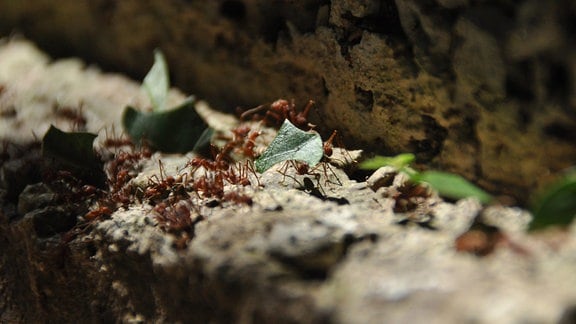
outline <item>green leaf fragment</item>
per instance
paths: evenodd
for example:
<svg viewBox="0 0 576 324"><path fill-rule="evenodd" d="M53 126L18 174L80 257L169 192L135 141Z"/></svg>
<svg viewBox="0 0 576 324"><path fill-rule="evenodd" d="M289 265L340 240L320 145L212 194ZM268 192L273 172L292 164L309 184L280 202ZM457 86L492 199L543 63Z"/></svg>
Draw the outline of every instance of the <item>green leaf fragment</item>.
<svg viewBox="0 0 576 324"><path fill-rule="evenodd" d="M426 171L412 176L412 180L418 182L423 182L429 184L433 189L437 190L440 196L453 199L460 199L470 197L475 197L482 203L488 203L492 200L492 196L460 176L455 174L437 171Z"/></svg>
<svg viewBox="0 0 576 324"><path fill-rule="evenodd" d="M157 49L154 52L154 64L143 80L143 86L147 93L152 103L153 111L161 111L165 109L167 94L168 96L169 84L169 77L167 63L161 51Z"/></svg>
<svg viewBox="0 0 576 324"><path fill-rule="evenodd" d="M145 141L154 148L166 153L185 153L193 150L197 145L198 140L207 135L205 133L208 126L195 110L193 97L188 97L183 104L172 110L159 112L145 113L139 111L131 107L127 107L122 118L122 123L129 136L137 143Z"/></svg>
<svg viewBox="0 0 576 324"><path fill-rule="evenodd" d="M103 171L103 163L98 155L93 148L93 142L98 135L84 132L65 132L53 126L52 125L42 139L42 155L46 162L47 166L54 170L67 170L75 174L76 177L81 178L97 186L103 187L105 183L105 175Z"/></svg>
<svg viewBox="0 0 576 324"><path fill-rule="evenodd" d="M81 132L64 132L52 125L45 135L42 141L42 153L43 157L55 160L67 166L85 168L98 167L99 161L95 154L93 147L94 140L97 136L96 134Z"/></svg>
<svg viewBox="0 0 576 324"><path fill-rule="evenodd" d="M534 217L530 225L530 230L540 229L552 226L566 226L572 223L576 215L576 171L571 171L545 191L537 200L532 209Z"/></svg>
<svg viewBox="0 0 576 324"><path fill-rule="evenodd" d="M255 162L256 170L261 173L263 173L277 163L290 160L296 160L306 163L311 167L315 166L323 157L323 143L319 134L313 131L309 132L303 131L296 127L289 121L285 120L277 135L265 151Z"/></svg>
<svg viewBox="0 0 576 324"><path fill-rule="evenodd" d="M373 158L366 160L359 164L359 168L365 170L374 170L378 169L383 166L389 166L393 167L398 170L400 170L412 163L415 159L415 155L411 153L404 153L392 157L380 156L376 156Z"/></svg>

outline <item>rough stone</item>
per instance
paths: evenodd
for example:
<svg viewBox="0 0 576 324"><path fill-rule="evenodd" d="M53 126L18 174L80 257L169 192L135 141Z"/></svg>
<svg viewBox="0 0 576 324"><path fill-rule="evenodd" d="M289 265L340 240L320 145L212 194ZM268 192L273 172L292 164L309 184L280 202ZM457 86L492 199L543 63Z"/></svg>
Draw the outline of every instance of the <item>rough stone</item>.
<svg viewBox="0 0 576 324"><path fill-rule="evenodd" d="M36 40L44 47L59 55L78 55L107 67L141 77L151 64L153 48L161 48L168 58L173 79L178 86L207 100L220 110L231 111L238 106L248 108L281 98L294 98L302 104L313 98L317 104L313 118L325 134L338 128L349 147L366 149L385 154L412 152L428 166L458 173L488 189L525 202L535 187L541 188L576 159L575 135L576 123L576 68L573 25L576 9L570 0L550 2L533 0L514 2L504 0L485 2L458 0L418 1L335 0L280 1L254 0L195 2L175 0L119 1L104 0L87 2L63 0L55 7L51 1L18 2L3 0L1 6L0 33L18 32Z"/></svg>
<svg viewBox="0 0 576 324"><path fill-rule="evenodd" d="M15 323L46 322L219 322L378 323L384 322L479 323L573 322L576 302L576 224L563 231L554 230L533 234L524 232L531 215L521 209L501 206L482 206L472 198L450 203L433 194L420 201L429 219L429 227L416 223L398 224L406 215L394 214L395 200L384 192L395 190L406 179L397 174L373 189L378 177L387 177L393 171L384 169L368 183L351 179L339 168L313 170L314 174L298 175L294 169L280 166L269 170L260 176L261 185L250 188L254 204L204 206L202 219L195 224L190 242L185 248L176 248L179 237L160 228L149 204L137 202L88 227L62 233L39 231L31 215L51 199L40 200L42 190L31 186L21 195L22 206L13 219L4 211L15 202L2 197L0 213L0 321ZM23 63L28 72L8 77L5 71L14 67L0 64L0 83L8 86L0 101L0 110L15 107L20 125L8 116L0 116L1 121L17 132L15 140L31 140L33 135L22 130L59 121L52 108L55 101L78 103L86 97L86 130L104 133L100 125L118 125L118 114L109 114L109 109L118 109L141 95L137 84L125 78L103 74L93 69L83 69L81 64L50 64L30 46L17 40L0 46L0 59L17 47L20 58L40 57L39 64ZM457 239L480 221L497 228L503 233L492 252L480 258L457 247ZM189 157L156 154L149 164L143 165L142 174L161 177L158 159L172 172L179 170ZM23 118L31 103L44 120ZM40 195L37 203L30 201L35 192ZM371 9L358 6L354 12ZM8 130L1 137L11 139ZM143 98L139 107L147 107ZM60 82L49 82L60 76Z"/></svg>

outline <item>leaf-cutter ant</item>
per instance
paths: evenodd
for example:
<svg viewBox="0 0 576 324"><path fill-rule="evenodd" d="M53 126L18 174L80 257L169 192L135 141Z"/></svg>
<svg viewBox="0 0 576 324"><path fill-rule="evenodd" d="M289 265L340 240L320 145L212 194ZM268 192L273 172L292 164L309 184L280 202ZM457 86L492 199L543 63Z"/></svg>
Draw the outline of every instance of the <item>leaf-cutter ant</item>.
<svg viewBox="0 0 576 324"><path fill-rule="evenodd" d="M98 208L90 211L84 215L84 219L88 221L92 221L97 219L101 219L105 217L110 217L112 213L112 211L109 207L103 206L99 206Z"/></svg>
<svg viewBox="0 0 576 324"><path fill-rule="evenodd" d="M53 108L54 110L54 114L58 117L65 119L73 123L73 129L80 130L86 130L87 121L85 117L82 112L82 102L79 107L78 110L67 107L61 107L58 103L54 103Z"/></svg>
<svg viewBox="0 0 576 324"><path fill-rule="evenodd" d="M156 175L151 176L148 180L148 184L144 193L145 198L152 200L165 199L171 194L177 196L173 198L188 198L189 196L187 192L187 173L176 178L175 178L166 174L162 161L158 160L160 172L160 178Z"/></svg>
<svg viewBox="0 0 576 324"><path fill-rule="evenodd" d="M296 107L293 100L290 102L284 99L280 99L267 106L268 105L263 105L244 111L240 116L240 120L246 120L251 116L257 120L262 120L265 125L277 128L281 126L285 119L287 119L297 127L304 130L307 130L316 127L308 122L308 116L310 111L314 104L314 101L310 100L302 111L297 111ZM264 116L262 117L258 114L263 111L266 111Z"/></svg>

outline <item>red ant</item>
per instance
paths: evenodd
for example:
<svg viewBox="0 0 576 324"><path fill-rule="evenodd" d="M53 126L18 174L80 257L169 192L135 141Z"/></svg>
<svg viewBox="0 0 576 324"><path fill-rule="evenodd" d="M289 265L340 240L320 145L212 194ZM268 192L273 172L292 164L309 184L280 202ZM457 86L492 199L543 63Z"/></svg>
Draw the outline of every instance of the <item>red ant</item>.
<svg viewBox="0 0 576 324"><path fill-rule="evenodd" d="M315 101L309 100L309 101L301 113L297 111L293 100L290 102L284 99L279 99L272 103L269 107L262 105L248 110L242 113L240 117L241 120L246 120L248 116L253 115L258 119L262 118L263 122L268 126L277 127L281 126L281 125L286 118L297 127L301 129L306 130L313 128L315 126L308 122L308 115ZM264 117L259 117L257 114L263 110L267 110Z"/></svg>
<svg viewBox="0 0 576 324"><path fill-rule="evenodd" d="M194 181L193 187L195 191L205 197L214 197L220 199L224 196L224 181L222 173L216 172L209 177L205 175Z"/></svg>
<svg viewBox="0 0 576 324"><path fill-rule="evenodd" d="M195 173L201 167L205 169L205 171L212 171L216 170L216 166L215 166L214 162L201 157L195 157L186 163L185 167L191 167L191 169L190 173L193 177Z"/></svg>
<svg viewBox="0 0 576 324"><path fill-rule="evenodd" d="M231 142L227 144L219 151L213 146L213 148L216 152L214 160L214 165L217 171L218 170L225 170L229 168L229 163L233 160L230 155L235 146L233 142Z"/></svg>
<svg viewBox="0 0 576 324"><path fill-rule="evenodd" d="M190 206L191 202L182 200L174 204L170 203L162 202L156 205L152 210L157 214L156 217L162 227L166 230L180 232L178 231L188 230L193 224L191 216Z"/></svg>
<svg viewBox="0 0 576 324"><path fill-rule="evenodd" d="M233 142L240 142L250 133L251 129L249 126L243 125L245 126L239 126L231 130L234 136Z"/></svg>
<svg viewBox="0 0 576 324"><path fill-rule="evenodd" d="M182 249L186 247L192 235L195 224L204 219L199 213L196 217L192 218L191 207L198 213L198 211L190 201L180 201L175 204L163 202L159 203L152 209L155 214L155 218L158 222L159 226L165 231L175 234L177 237L174 243L174 247L178 249Z"/></svg>
<svg viewBox="0 0 576 324"><path fill-rule="evenodd" d="M256 154L254 151L256 138L262 133L258 131L259 132L253 131L255 132L250 133L250 135L246 141L245 142L242 148L242 151L243 155L252 159L256 158Z"/></svg>
<svg viewBox="0 0 576 324"><path fill-rule="evenodd" d="M250 185L250 180L249 180L245 171L241 165L237 165L237 169L235 172L235 168L236 167L232 166L228 169L229 170L223 171L224 178L231 184L238 184L244 186Z"/></svg>
<svg viewBox="0 0 576 324"><path fill-rule="evenodd" d="M113 138L108 138L104 141L103 145L107 147L116 147L129 146L133 147L134 145L130 138L121 138L117 139Z"/></svg>
<svg viewBox="0 0 576 324"><path fill-rule="evenodd" d="M430 192L429 188L421 184L410 182L406 182L398 187L396 192L392 194L392 198L395 200L394 211L403 213L414 210L421 204L423 200L430 197Z"/></svg>
<svg viewBox="0 0 576 324"><path fill-rule="evenodd" d="M314 168L310 168L309 164L302 162L293 160L289 160L285 162L284 166L279 169L278 172L283 175L282 183L283 181L284 183L286 176L292 179L302 187L302 184L293 176L287 175L288 168L293 167L298 175L310 175L314 177L318 183L318 187L320 187L319 182L320 174L315 172L318 168L322 167L326 179L324 184L331 182L328 175L329 170L337 181L335 184L342 185L341 182L327 162L328 158L333 154L333 142L336 137L338 133L335 129L330 137L323 144L323 156L321 160Z"/></svg>
<svg viewBox="0 0 576 324"><path fill-rule="evenodd" d="M253 205L253 201L251 197L243 193L242 193L235 191L231 191L224 194L223 199L225 201L229 201L234 202L238 204L245 204L249 206Z"/></svg>
<svg viewBox="0 0 576 324"><path fill-rule="evenodd" d="M118 137L110 136L108 133L108 129L105 129L105 139L102 143L102 147L109 149L113 148L116 149L120 148L127 147L133 150L135 147L135 143L128 137L121 135ZM137 154L139 154L143 157L148 158L150 157L152 153L146 144L145 141ZM116 133L113 125L111 130L112 134Z"/></svg>
<svg viewBox="0 0 576 324"><path fill-rule="evenodd" d="M171 194L178 194L179 196L188 197L188 194L186 190L187 182L187 175L185 174L176 178L166 175L163 164L161 160L159 160L160 179L155 175L149 178L148 182L148 186L144 192L144 196L149 199L156 199L162 197L166 197Z"/></svg>
<svg viewBox="0 0 576 324"><path fill-rule="evenodd" d="M232 160L229 154L233 148L229 142L222 150L218 150L213 144L211 147L212 155L214 156L214 160L210 160L200 157L196 157L192 159L186 163L185 167L191 167L191 172L189 173L193 176L197 170L201 167L205 169L205 171L223 171L229 169L229 161Z"/></svg>
<svg viewBox="0 0 576 324"><path fill-rule="evenodd" d="M333 153L333 141L337 135L337 130L334 130L330 137L329 137L327 141L324 142L323 147L324 156L326 157L330 157Z"/></svg>
<svg viewBox="0 0 576 324"><path fill-rule="evenodd" d="M86 128L87 121L82 112L82 103L78 110L66 107L61 107L56 103L54 103L54 108L56 116L66 119L73 122L73 128L75 129L82 130Z"/></svg>
<svg viewBox="0 0 576 324"><path fill-rule="evenodd" d="M92 221L98 219L111 216L112 212L112 210L108 207L104 206L101 206L96 209L91 211L90 211L84 215L84 219L88 221Z"/></svg>
<svg viewBox="0 0 576 324"><path fill-rule="evenodd" d="M233 140L226 145L233 147L239 147L243 155L249 158L253 159L256 157L256 153L254 152L255 142L256 138L262 133L259 131L252 131L249 126L240 126L232 130L232 132L234 135Z"/></svg>
<svg viewBox="0 0 576 324"><path fill-rule="evenodd" d="M107 168L110 186L114 192L118 192L133 176L130 171L135 168L135 166L141 159L150 157L151 152L146 149L136 152L129 153L127 152L121 152L117 153L115 158L109 163Z"/></svg>

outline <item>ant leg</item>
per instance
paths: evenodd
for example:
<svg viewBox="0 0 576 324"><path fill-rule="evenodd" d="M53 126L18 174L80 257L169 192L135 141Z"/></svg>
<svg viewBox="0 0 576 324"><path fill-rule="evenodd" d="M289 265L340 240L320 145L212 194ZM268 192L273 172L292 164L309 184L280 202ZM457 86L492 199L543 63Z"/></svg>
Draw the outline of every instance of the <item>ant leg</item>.
<svg viewBox="0 0 576 324"><path fill-rule="evenodd" d="M251 160L247 160L245 164L246 172L246 176L248 179L248 175L247 174L249 170L252 174L253 174L255 179L258 184L258 187L262 187L262 185L260 181L260 179L255 169L254 162Z"/></svg>
<svg viewBox="0 0 576 324"><path fill-rule="evenodd" d="M324 181L324 185L331 184L342 186L343 185L341 181L336 174L332 168L329 163L324 162L320 162L317 166L314 167L313 171L317 170L321 167L325 179ZM328 173L329 171L335 180L334 181L330 179L330 175Z"/></svg>
<svg viewBox="0 0 576 324"><path fill-rule="evenodd" d="M260 112L260 111L268 109L266 106L267 105L259 105L259 106L247 110L243 112L240 116L240 120L242 121L246 120L246 117Z"/></svg>
<svg viewBox="0 0 576 324"><path fill-rule="evenodd" d="M160 178L163 183L165 179L164 180L164 175L166 175L165 170L163 166L162 162L159 158L158 161L159 164Z"/></svg>
<svg viewBox="0 0 576 324"><path fill-rule="evenodd" d="M277 171L283 176L282 181L279 182L282 184L284 184L287 174L286 173L288 169L289 165L289 163L290 162L286 161L283 166L279 169Z"/></svg>
<svg viewBox="0 0 576 324"><path fill-rule="evenodd" d="M288 170L291 166L295 169L295 174L300 174L302 175L307 173L305 172L301 172L301 168L299 168L298 164L294 160L290 160L285 162L285 165L282 170L278 170L278 172L282 174L283 176L281 183L284 184L285 180L287 177L293 180L299 187L303 187L304 185L297 179L296 175L292 175L288 174Z"/></svg>

